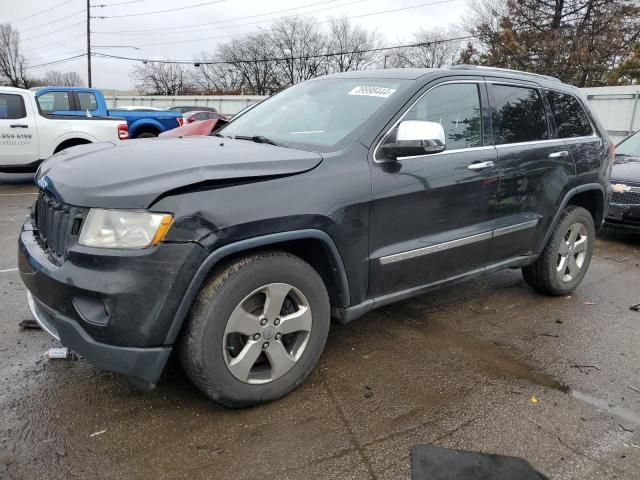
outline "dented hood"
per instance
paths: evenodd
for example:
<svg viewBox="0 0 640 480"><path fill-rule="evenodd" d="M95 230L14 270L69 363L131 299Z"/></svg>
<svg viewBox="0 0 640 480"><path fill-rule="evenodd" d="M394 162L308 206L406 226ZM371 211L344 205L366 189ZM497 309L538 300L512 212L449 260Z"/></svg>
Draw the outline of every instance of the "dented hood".
<svg viewBox="0 0 640 480"><path fill-rule="evenodd" d="M191 137L183 138L130 140L114 143L102 143L77 146L60 152L43 163L35 177L38 185L65 203L77 206L111 208L147 208L160 196L173 190L199 184L233 180L248 180L273 176L292 175L313 169L322 161L322 157L316 153L248 141L214 137Z"/></svg>

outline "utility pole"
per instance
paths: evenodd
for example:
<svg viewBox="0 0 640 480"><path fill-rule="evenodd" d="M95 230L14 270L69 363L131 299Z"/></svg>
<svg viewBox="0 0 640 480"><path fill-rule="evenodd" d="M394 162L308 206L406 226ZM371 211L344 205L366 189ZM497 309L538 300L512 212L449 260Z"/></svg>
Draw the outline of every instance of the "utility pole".
<svg viewBox="0 0 640 480"><path fill-rule="evenodd" d="M87 23L86 21L87 29L87 65L88 83L88 87L91 88L92 86L92 82L91 59L91 49L90 26L90 0L87 0L86 12L87 14Z"/></svg>

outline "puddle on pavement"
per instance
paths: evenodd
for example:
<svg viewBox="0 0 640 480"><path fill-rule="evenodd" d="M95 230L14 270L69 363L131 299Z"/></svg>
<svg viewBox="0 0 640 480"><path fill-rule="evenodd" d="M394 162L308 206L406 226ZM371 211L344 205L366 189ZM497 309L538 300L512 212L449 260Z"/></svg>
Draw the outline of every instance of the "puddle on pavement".
<svg viewBox="0 0 640 480"><path fill-rule="evenodd" d="M576 390L572 390L571 393L574 398L611 414L633 423L640 425L640 413L618 406L611 406L607 401L596 398Z"/></svg>

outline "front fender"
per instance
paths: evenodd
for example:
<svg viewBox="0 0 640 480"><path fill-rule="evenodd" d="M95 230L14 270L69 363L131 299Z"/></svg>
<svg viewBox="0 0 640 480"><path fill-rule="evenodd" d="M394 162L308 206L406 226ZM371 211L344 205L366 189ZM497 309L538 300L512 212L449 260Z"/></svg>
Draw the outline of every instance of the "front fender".
<svg viewBox="0 0 640 480"><path fill-rule="evenodd" d="M345 268L336 245L328 234L322 230L310 229L276 233L252 238L228 244L212 252L199 267L190 283L184 296L179 306L165 340L165 345L170 345L175 342L180 332L185 319L198 293L212 269L224 259L231 255L257 248L293 240L310 239L318 240L326 246L335 275L338 293L344 300L350 298L348 281Z"/></svg>

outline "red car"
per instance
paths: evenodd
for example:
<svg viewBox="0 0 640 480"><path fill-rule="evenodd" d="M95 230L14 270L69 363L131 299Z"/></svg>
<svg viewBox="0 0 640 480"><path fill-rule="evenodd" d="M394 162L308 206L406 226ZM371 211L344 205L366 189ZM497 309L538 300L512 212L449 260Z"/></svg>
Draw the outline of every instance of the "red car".
<svg viewBox="0 0 640 480"><path fill-rule="evenodd" d="M206 111L191 111L183 114L183 118L185 119L185 123L192 123L197 121L208 120L212 120L214 119L219 120L228 121L228 118L224 115L220 114L216 112Z"/></svg>

